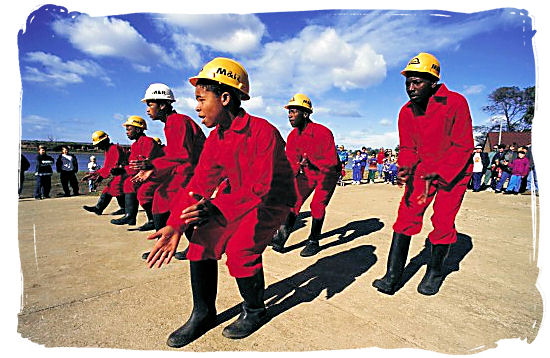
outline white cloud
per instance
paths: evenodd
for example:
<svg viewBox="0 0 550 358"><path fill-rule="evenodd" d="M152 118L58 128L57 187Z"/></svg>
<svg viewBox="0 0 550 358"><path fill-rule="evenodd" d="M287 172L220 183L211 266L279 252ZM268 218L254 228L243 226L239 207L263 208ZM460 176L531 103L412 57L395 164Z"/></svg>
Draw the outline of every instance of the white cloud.
<svg viewBox="0 0 550 358"><path fill-rule="evenodd" d="M335 28L316 26L307 26L295 37L284 41L267 43L260 54L259 58L248 61L245 65L253 75L251 92L257 95L286 95L290 92L300 92L321 94L333 88L344 90L359 88L366 88L381 82L386 74L386 65L383 57L375 52L368 43L355 43L347 41Z"/></svg>
<svg viewBox="0 0 550 358"><path fill-rule="evenodd" d="M384 118L379 121L379 122L380 125L385 126L391 126L393 123L394 122L388 119Z"/></svg>
<svg viewBox="0 0 550 358"><path fill-rule="evenodd" d="M466 95L478 94L485 90L485 85L479 84L476 85L464 86L464 91L462 92Z"/></svg>
<svg viewBox="0 0 550 358"><path fill-rule="evenodd" d="M265 107L265 104L261 95L257 97L251 97L249 100L242 102L242 107L248 112L252 113L256 111L263 111Z"/></svg>
<svg viewBox="0 0 550 358"><path fill-rule="evenodd" d="M363 131L351 131L347 133L334 133L335 137L335 141L337 145L343 144L345 148L352 149L356 149L363 146L370 147L368 146L374 147L395 148L399 141L399 136L397 131L393 131L380 134L374 134Z"/></svg>
<svg viewBox="0 0 550 358"><path fill-rule="evenodd" d="M249 54L256 50L260 45L261 40L265 33L266 27L257 16L250 14L241 15L237 14L188 15L182 14L168 15L156 16L155 19L161 21L170 31L175 33L173 38L175 44L186 44L183 46L192 46L205 47L217 51L233 54ZM204 24L213 24L211 26Z"/></svg>
<svg viewBox="0 0 550 358"><path fill-rule="evenodd" d="M57 34L67 38L74 47L87 54L94 57L111 57L122 58L143 66L147 66L161 62L167 65L175 66L171 58L159 45L150 43L131 26L129 22L115 18L105 17L91 17L83 14L73 18L63 19L55 21L52 25L53 29Z"/></svg>
<svg viewBox="0 0 550 358"><path fill-rule="evenodd" d="M341 16L339 26L346 41L354 43L361 41L369 44L377 52L383 55L388 67L404 66L406 61L419 52L424 51L431 52L437 55L437 51L445 49L459 49L460 43L471 36L491 30L500 24L510 20L510 15L503 10L473 14L464 20L456 19L460 14L444 15L448 20L444 20L435 12L431 14L424 12L412 12L404 15L391 11L376 11L367 13L360 16ZM446 65L442 64L442 75Z"/></svg>
<svg viewBox="0 0 550 358"><path fill-rule="evenodd" d="M88 60L74 60L65 62L59 57L55 55L42 52L30 52L24 57L24 61L31 63L38 63L39 67L26 66L21 78L26 81L43 83L57 87L63 87L71 84L82 83L85 77L92 77L101 79L108 85L112 85L110 78L106 75L104 70L95 62Z"/></svg>

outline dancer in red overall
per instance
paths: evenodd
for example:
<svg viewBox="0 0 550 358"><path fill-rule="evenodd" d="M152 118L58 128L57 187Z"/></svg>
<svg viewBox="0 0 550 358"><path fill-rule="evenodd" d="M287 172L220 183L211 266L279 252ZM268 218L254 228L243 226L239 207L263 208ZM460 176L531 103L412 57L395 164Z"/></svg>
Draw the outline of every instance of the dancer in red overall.
<svg viewBox="0 0 550 358"><path fill-rule="evenodd" d="M163 155L162 149L154 139L145 135L144 131L147 130L147 125L145 120L138 116L130 116L123 125L126 129L126 133L129 139L134 141L130 149L130 154L128 160L129 164L125 166L127 177L124 181L123 188L125 199L125 213L123 217L111 220L111 223L118 225L135 225L138 211L138 206L141 205L146 213L148 222L144 225L137 229L141 231L151 230L148 228L152 223L153 219L152 214L153 197L155 190L159 185L159 181L155 180L154 176L142 181L136 181L133 177L140 172L132 163L138 160L152 160Z"/></svg>
<svg viewBox="0 0 550 358"><path fill-rule="evenodd" d="M424 211L433 200L433 214L431 218L433 229L429 234L431 256L428 263L426 273L418 287L418 292L425 295L432 295L438 292L443 280L443 262L449 251L450 245L457 241L457 231L455 227L455 218L460 208L472 171L471 154L474 147L473 140L472 121L466 99L462 95L451 91L443 84L438 84L440 68L438 60L432 55L427 53L420 53L410 61L402 73L406 78L406 90L410 100L401 109L398 122L400 141L398 182L407 185L399 207L397 219L393 226L393 236L385 276L374 281L373 285L382 293L393 294L399 287L410 244L411 236L421 232Z"/></svg>
<svg viewBox="0 0 550 358"><path fill-rule="evenodd" d="M186 186L192 176L202 150L206 138L199 125L188 116L176 113L171 104L176 101L172 91L167 85L160 83L153 83L148 87L142 100L147 105L146 111L151 120L158 120L164 123L164 129L166 144L163 148L164 155L151 161L143 160L131 161L133 166L143 169L133 179L139 182L147 180L152 174L159 184L154 193L152 212L153 218L153 229L158 230L165 226L170 213L170 205L179 190ZM174 257L181 260L186 258L185 251L175 253ZM149 251L142 254L143 259L147 258ZM192 230L186 236L192 235Z"/></svg>
<svg viewBox="0 0 550 358"><path fill-rule="evenodd" d="M147 260L149 267L170 262L182 234L187 227L194 227L187 256L190 262L190 270L193 299L193 310L188 321L169 336L167 344L173 347L182 347L203 334L216 324L217 262L225 252L230 275L236 278L239 291L244 300L243 311L237 320L223 329L223 335L228 338L243 338L253 333L266 321L266 309L263 301L264 281L262 254L277 228L285 219L297 199L293 187L292 170L284 152L285 143L277 129L266 120L246 113L240 106L242 100L249 99L249 85L247 72L238 62L225 58L216 58L204 66L197 76L191 78L190 82L196 87L195 94L198 103L196 109L205 126L214 129L208 137L193 176L186 188L180 191L171 208L171 214L166 227L151 235L148 239L158 239Z"/></svg>
<svg viewBox="0 0 550 358"><path fill-rule="evenodd" d="M284 246L292 230L301 207L305 200L314 192L310 206L312 219L311 231L305 246L300 255L304 257L315 255L319 250L319 239L326 212L326 208L334 192L342 167L338 157L332 132L324 126L311 121L310 116L313 112L311 101L306 95L297 93L285 107L288 111L288 117L293 129L287 138L286 155L292 167L295 180L295 185L298 198L296 204L284 223L277 232L272 241L273 249L278 252L284 252Z"/></svg>
<svg viewBox="0 0 550 358"><path fill-rule="evenodd" d="M96 171L86 175L80 180L85 182L90 179L94 179L98 183L102 180L112 176L111 179L104 189L95 206L90 206L84 205L83 208L98 215L101 215L110 202L112 197L116 197L120 208L111 214L118 215L125 213L125 205L123 189L123 183L126 177L124 166L127 162L127 158L126 151L120 145L111 143L109 137L106 132L99 130L92 133L92 144L100 149L104 150L105 154L103 167Z"/></svg>

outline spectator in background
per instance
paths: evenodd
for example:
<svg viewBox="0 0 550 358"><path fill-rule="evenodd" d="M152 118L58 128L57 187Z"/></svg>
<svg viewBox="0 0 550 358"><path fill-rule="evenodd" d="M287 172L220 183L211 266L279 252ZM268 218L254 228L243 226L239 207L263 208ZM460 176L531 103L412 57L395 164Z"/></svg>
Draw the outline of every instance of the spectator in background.
<svg viewBox="0 0 550 358"><path fill-rule="evenodd" d="M91 155L89 159L90 159L89 163L88 164L88 172L90 173L94 173L100 168L99 164L97 164L95 156ZM93 177L91 177L88 181L89 192L95 192L97 187L97 181L98 180Z"/></svg>
<svg viewBox="0 0 550 358"><path fill-rule="evenodd" d="M20 177L18 192L19 197L20 196L22 192L23 188L24 178L25 171L27 171L30 167L30 163L26 157L22 154L21 155L20 165L19 169Z"/></svg>
<svg viewBox="0 0 550 358"><path fill-rule="evenodd" d="M43 146L39 146L38 153L39 153L36 158L36 164L35 173L36 179L34 196L36 200L37 199L50 198L51 180L52 172L53 174L52 166L54 163L54 159L50 156L46 154L46 148Z"/></svg>
<svg viewBox="0 0 550 358"><path fill-rule="evenodd" d="M506 151L505 156L508 162L511 163L518 157L517 149L517 145L515 142L510 145L508 150Z"/></svg>
<svg viewBox="0 0 550 358"><path fill-rule="evenodd" d="M472 156L473 164L473 173L472 177L473 183L473 192L479 192L481 187L481 180L486 168L489 166L489 161L487 153L482 152L482 147L478 145L475 147L474 152Z"/></svg>
<svg viewBox="0 0 550 358"><path fill-rule="evenodd" d="M511 175L509 183L504 194L518 194L520 188L521 182L523 178L527 177L529 170L529 161L526 157L526 152L523 150L519 150L517 153L518 157L510 164L511 170Z"/></svg>
<svg viewBox="0 0 550 358"><path fill-rule="evenodd" d="M343 145L339 145L338 148L337 153L340 161L343 165L344 166L347 164L348 160L348 152L345 150Z"/></svg>
<svg viewBox="0 0 550 358"><path fill-rule="evenodd" d="M500 177L497 184L496 185L495 189L495 193L501 193L503 189L503 187L506 181L510 178L511 174L511 169L509 165L509 163L506 158L502 158L504 159L498 161L498 166L497 171L500 172Z"/></svg>
<svg viewBox="0 0 550 358"><path fill-rule="evenodd" d="M375 176L377 169L377 160L374 154L372 154L367 160L368 169L368 173L367 182L369 184L372 179L373 184L375 181Z"/></svg>
<svg viewBox="0 0 550 358"><path fill-rule="evenodd" d="M356 155L353 159L352 173L353 175L353 184L357 185L361 184L361 170L362 164L361 164L363 160L362 158L361 151L356 151Z"/></svg>
<svg viewBox="0 0 550 358"><path fill-rule="evenodd" d="M60 172L60 179L62 187L64 192L63 196L68 197L70 196L70 192L69 185L70 183L74 195L79 195L79 188L78 181L76 177L76 173L78 172L78 163L76 157L73 155L69 154L68 147L62 145L62 153L58 157L56 161L56 169L59 174Z"/></svg>
<svg viewBox="0 0 550 358"><path fill-rule="evenodd" d="M360 175L361 181L364 177L364 172L367 165L368 156L368 152L366 147L363 146L361 150L361 157L362 161L361 162L361 173Z"/></svg>
<svg viewBox="0 0 550 358"><path fill-rule="evenodd" d="M398 168L395 157L391 160L389 169L390 171L390 180L392 184L392 185L396 185L396 181L398 170Z"/></svg>
<svg viewBox="0 0 550 358"><path fill-rule="evenodd" d="M377 165L377 170L379 179L382 179L383 182L383 167L384 160L386 156L386 153L384 152L384 148L380 148L380 149L376 157Z"/></svg>
<svg viewBox="0 0 550 358"><path fill-rule="evenodd" d="M383 164L384 166L383 171L384 177L384 181L387 185L388 184L391 182L390 173L390 164L391 162L390 155L387 155L385 159Z"/></svg>
<svg viewBox="0 0 550 358"><path fill-rule="evenodd" d="M494 190L488 185L490 185L490 181L492 178L492 167L493 159L498 151L498 147L499 146L495 145L493 147L493 151L489 152L487 155L489 161L485 171L482 185L481 190Z"/></svg>

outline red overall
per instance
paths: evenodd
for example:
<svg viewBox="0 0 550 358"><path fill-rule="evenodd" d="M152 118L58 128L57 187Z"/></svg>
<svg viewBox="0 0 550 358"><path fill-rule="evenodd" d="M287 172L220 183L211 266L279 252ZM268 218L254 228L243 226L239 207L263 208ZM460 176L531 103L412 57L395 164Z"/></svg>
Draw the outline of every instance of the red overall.
<svg viewBox="0 0 550 358"><path fill-rule="evenodd" d="M315 191L310 206L312 218L317 219L322 219L325 215L326 208L334 192L341 170L341 165L338 157L332 132L327 128L320 124L309 122L301 133L296 127L292 130L287 139L286 150L286 155L292 168L295 179L295 186L297 194L297 202L292 210L297 216L303 203L315 189ZM308 162L303 165L299 164L306 157Z"/></svg>
<svg viewBox="0 0 550 358"><path fill-rule="evenodd" d="M416 115L414 105L409 102L401 109L398 123L400 139L400 148L397 165L410 167L413 171L412 185L408 183L398 211L398 216L393 228L395 232L413 236L421 231L424 213L428 205L434 200L432 220L433 229L428 236L432 244L450 244L457 241L457 233L454 221L459 210L472 172L471 154L473 149L473 138L472 121L466 99L460 94L448 90L445 85L441 84L434 95L430 98L425 115ZM425 203L419 205L417 197L425 191L425 181L421 178L427 173L437 173L441 178L430 186L429 195Z"/></svg>
<svg viewBox="0 0 550 358"><path fill-rule="evenodd" d="M120 165L124 165L126 163L126 159L124 154L124 150L117 144L110 144L109 148L105 152L105 158L103 167L98 170L99 175L104 179L108 178L111 174L111 169L112 169ZM108 194L114 197L119 196L123 194L123 183L126 177L125 172L124 174L114 175L104 189L102 193L104 194Z"/></svg>
<svg viewBox="0 0 550 358"><path fill-rule="evenodd" d="M229 129L221 132L217 126L208 137L194 174L186 188L180 191L171 208L171 214L167 224L183 233L185 226L179 217L183 209L197 202L187 194L191 191L207 198L215 196L211 201L219 210L223 216L219 221L211 218L209 222L195 230L191 238L187 258L192 261L211 259L219 260L225 251L229 272L234 277L249 277L257 273L262 267L262 254L276 230L285 219L296 200L292 182L292 171L284 152L284 141L276 128L263 119L252 116L243 111L244 115L234 119Z"/></svg>
<svg viewBox="0 0 550 358"><path fill-rule="evenodd" d="M137 174L140 170L131 169L129 165L125 165L125 169L128 176L124 179L123 190L125 194L132 193L137 193L137 198L140 205L148 203L152 201L155 190L160 184L154 177L151 177L146 181L142 183L136 183L132 182L132 177ZM154 139L148 136L142 135L131 145L128 161L136 160L153 159L163 155L162 149Z"/></svg>
<svg viewBox="0 0 550 358"><path fill-rule="evenodd" d="M185 115L175 113L168 116L165 124L164 131L167 143L164 149L165 155L154 160L153 165L155 168L155 176L160 183L154 194L153 209L153 214L160 214L170 211L170 204L178 190L186 186L193 173L195 167L201 154L205 139L205 135L200 128L192 119Z"/></svg>

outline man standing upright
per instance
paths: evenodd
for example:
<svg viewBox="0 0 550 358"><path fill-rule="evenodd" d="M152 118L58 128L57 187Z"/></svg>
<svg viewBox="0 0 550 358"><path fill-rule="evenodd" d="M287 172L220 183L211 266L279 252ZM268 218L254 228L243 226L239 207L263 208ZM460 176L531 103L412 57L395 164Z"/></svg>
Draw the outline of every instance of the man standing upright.
<svg viewBox="0 0 550 358"><path fill-rule="evenodd" d="M296 192L298 197L296 204L284 223L279 229L272 241L273 249L278 252L283 252L283 247L291 232L302 205L312 192L315 191L310 205L312 220L311 232L305 246L300 255L304 257L315 255L319 250L319 240L323 223L325 218L325 211L335 189L341 170L341 165L335 149L333 134L329 129L322 125L311 121L310 116L313 112L312 103L306 95L297 93L284 108L288 109L288 118L293 129L287 138L286 155L291 165L295 179Z"/></svg>
<svg viewBox="0 0 550 358"><path fill-rule="evenodd" d="M443 262L449 251L450 245L457 241L457 231L455 227L455 218L461 205L472 171L471 155L474 147L473 140L472 121L466 99L460 94L448 90L445 84L438 84L440 77L440 62L430 53L420 53L412 59L401 73L406 77L406 90L410 100L400 109L398 125L400 141L398 182L407 185L399 207L397 219L393 226L393 236L387 264L387 271L384 277L373 282L373 286L383 293L392 294L399 288L410 245L411 236L421 231L424 212L430 203L434 202L432 218L433 229L428 235L431 253L426 273L418 288L418 292L425 295L432 295L437 293L443 281Z"/></svg>

